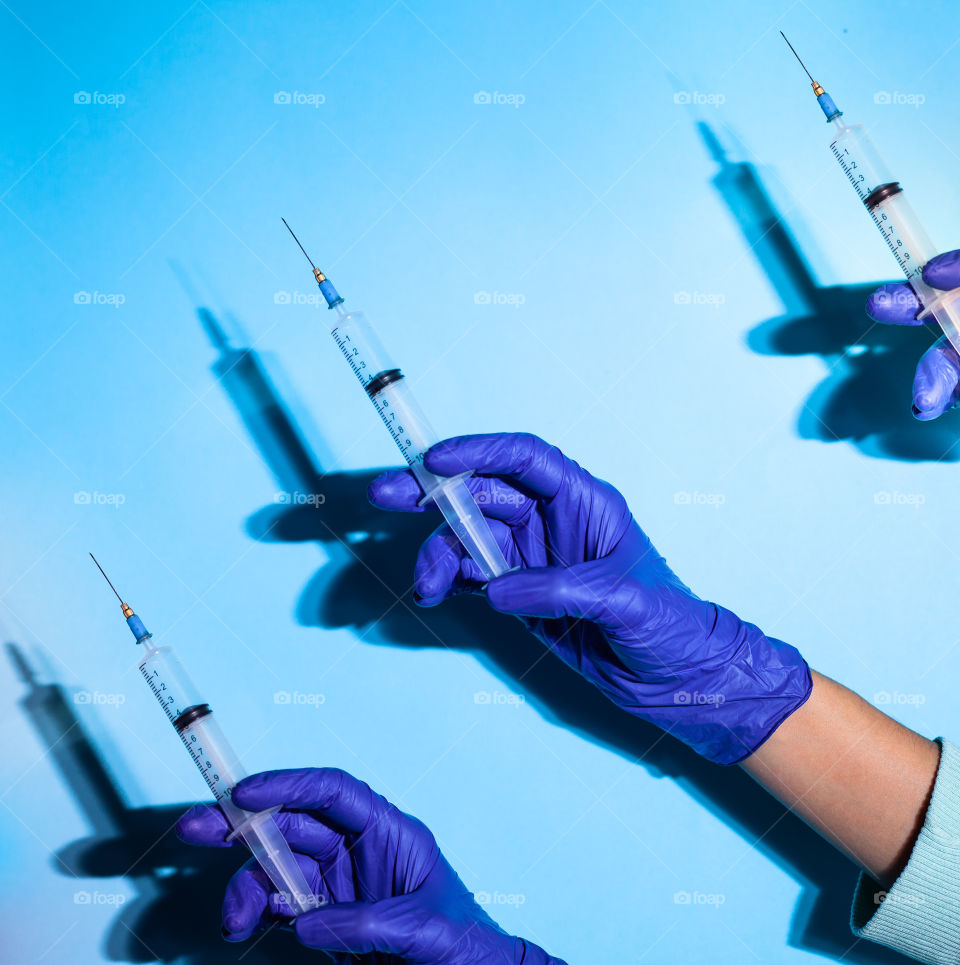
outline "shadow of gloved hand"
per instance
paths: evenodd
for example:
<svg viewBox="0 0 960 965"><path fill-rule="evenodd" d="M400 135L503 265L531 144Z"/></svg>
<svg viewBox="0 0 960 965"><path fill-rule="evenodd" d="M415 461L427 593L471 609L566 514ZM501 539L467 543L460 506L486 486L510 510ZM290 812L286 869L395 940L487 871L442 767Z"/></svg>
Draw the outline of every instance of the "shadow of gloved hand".
<svg viewBox="0 0 960 965"><path fill-rule="evenodd" d="M913 387L913 413L919 420L928 421L936 418L957 405L960 400L960 356L945 336L941 336L922 356L916 368ZM912 287L907 283L894 283L880 286L867 298L866 309L868 315L878 322L911 326L924 325L926 320L916 318L923 308ZM948 290L960 287L960 250L955 250L933 257L923 269L922 278L925 283L936 289Z"/></svg>

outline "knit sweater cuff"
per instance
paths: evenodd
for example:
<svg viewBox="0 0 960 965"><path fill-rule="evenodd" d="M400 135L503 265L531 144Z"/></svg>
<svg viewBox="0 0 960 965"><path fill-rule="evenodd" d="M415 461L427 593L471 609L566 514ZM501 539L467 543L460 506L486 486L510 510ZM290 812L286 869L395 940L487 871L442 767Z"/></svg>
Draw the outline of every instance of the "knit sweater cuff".
<svg viewBox="0 0 960 965"><path fill-rule="evenodd" d="M941 753L937 776L922 828L916 840L907 864L891 888L886 892L869 876L861 874L854 897L850 925L856 935L880 943L919 961L929 963L957 963L960 959L960 749L938 737Z"/></svg>

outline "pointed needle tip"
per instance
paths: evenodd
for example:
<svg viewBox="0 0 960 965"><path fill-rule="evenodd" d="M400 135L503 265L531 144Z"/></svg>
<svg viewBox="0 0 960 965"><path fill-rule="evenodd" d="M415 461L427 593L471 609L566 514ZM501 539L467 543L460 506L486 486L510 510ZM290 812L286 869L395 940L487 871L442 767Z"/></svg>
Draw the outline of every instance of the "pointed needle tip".
<svg viewBox="0 0 960 965"><path fill-rule="evenodd" d="M123 604L123 601L116 589L91 551L89 554L91 558L116 596L119 601Z"/></svg>
<svg viewBox="0 0 960 965"><path fill-rule="evenodd" d="M281 219L294 239L300 249L306 257L312 268L316 271L316 267L312 260L305 250L303 246L292 229L282 216Z"/></svg>

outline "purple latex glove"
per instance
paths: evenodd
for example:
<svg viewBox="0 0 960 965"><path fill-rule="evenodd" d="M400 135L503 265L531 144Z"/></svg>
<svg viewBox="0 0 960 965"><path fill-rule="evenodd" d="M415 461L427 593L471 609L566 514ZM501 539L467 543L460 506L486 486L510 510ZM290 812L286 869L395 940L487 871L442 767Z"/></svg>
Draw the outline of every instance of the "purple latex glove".
<svg viewBox="0 0 960 965"><path fill-rule="evenodd" d="M481 908L443 856L431 832L418 820L401 812L364 783L343 771L327 768L310 768L259 773L245 778L232 790L235 803L254 812L281 805L276 819L305 872L308 885L328 904L294 919L295 934L303 945L327 952L336 962L407 963L414 965L565 965L532 943L507 935ZM223 937L240 942L270 924L291 919L291 910L273 890L265 875L252 858L229 881L223 904ZM177 825L178 836L188 844L221 847L234 846L224 839L231 829L216 805L198 805L184 813Z"/></svg>
<svg viewBox="0 0 960 965"><path fill-rule="evenodd" d="M621 493L540 439L527 433L456 437L433 446L424 457L430 471L447 477L470 469L476 473L468 482L510 565L521 568L491 581L485 591L493 608L516 616L554 652L622 708L667 730L712 761L731 765L750 755L809 696L811 681L808 667L796 649L763 633L724 608L697 598L673 573L634 520ZM421 605L434 605L452 594L481 590L483 576L445 524L422 545L415 567L415 592ZM411 472L384 472L371 483L369 497L375 505L392 510L417 511L421 492Z"/></svg>
<svg viewBox="0 0 960 965"><path fill-rule="evenodd" d="M913 413L920 421L928 421L936 418L957 405L960 400L960 357L945 336L941 336L922 356L917 366L913 387ZM921 305L912 288L906 283L880 285L868 298L866 308L868 315L876 321L888 324L921 325L925 322L917 318ZM955 250L933 257L923 269L922 279L932 287L943 290L960 287L960 250Z"/></svg>

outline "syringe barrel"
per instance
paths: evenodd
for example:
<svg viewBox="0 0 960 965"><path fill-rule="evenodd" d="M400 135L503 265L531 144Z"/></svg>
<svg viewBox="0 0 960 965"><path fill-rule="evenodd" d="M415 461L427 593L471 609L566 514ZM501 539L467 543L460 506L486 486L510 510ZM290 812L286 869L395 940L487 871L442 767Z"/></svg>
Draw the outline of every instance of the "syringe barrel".
<svg viewBox="0 0 960 965"><path fill-rule="evenodd" d="M401 453L429 499L434 501L487 580L506 572L509 567L484 517L464 480L469 473L456 477L439 477L429 471L423 461L425 452L440 440L415 398L401 370L394 366L362 311L339 314L331 334L369 397Z"/></svg>
<svg viewBox="0 0 960 965"><path fill-rule="evenodd" d="M940 293L939 297L925 306L925 310L918 316L922 319L930 318L936 322L956 351L960 354L960 290L956 289L950 292Z"/></svg>
<svg viewBox="0 0 960 965"><path fill-rule="evenodd" d="M834 123L839 132L829 146L861 199L923 307L918 318L936 322L956 350L960 353L960 292L940 292L923 282L922 270L937 250L906 197L899 183L893 179L872 142L862 126L848 127L838 118Z"/></svg>
<svg viewBox="0 0 960 965"><path fill-rule="evenodd" d="M187 708L203 703L198 690L182 666L175 653L168 647L153 647L148 638L139 646L141 653L139 669L148 686L172 724Z"/></svg>
<svg viewBox="0 0 960 965"><path fill-rule="evenodd" d="M236 826L235 818L247 814L233 804L230 796L232 788L246 776L246 772L223 733L207 704L200 704L186 710L174 723L175 728L214 796L223 809L232 827Z"/></svg>
<svg viewBox="0 0 960 965"><path fill-rule="evenodd" d="M194 684L171 649L153 647L148 638L140 645L142 652L139 670L187 749L234 832L242 838L278 890L297 914L317 908L320 902L313 894L288 844L282 835L271 811L257 813L244 810L232 801L232 788L247 774L207 704L202 701Z"/></svg>
<svg viewBox="0 0 960 965"><path fill-rule="evenodd" d="M509 567L487 522L466 483L469 472L453 477L440 477L429 471L424 464L424 455L439 439L414 397L407 382L397 370L391 370L399 376L391 379L371 396L374 405L408 463L425 494L423 502L434 501L449 525L488 581L508 571ZM376 386L376 381L371 381L368 390Z"/></svg>
<svg viewBox="0 0 960 965"><path fill-rule="evenodd" d="M364 313L360 311L345 312L341 307L337 312L331 334L354 373L364 388L379 374L394 369L394 365Z"/></svg>
<svg viewBox="0 0 960 965"><path fill-rule="evenodd" d="M237 828L239 834L280 895L297 915L314 910L323 905L324 900L312 892L292 850L284 837L271 811L255 813L240 812L248 816L246 821Z"/></svg>
<svg viewBox="0 0 960 965"><path fill-rule="evenodd" d="M922 281L922 271L927 262L937 253L927 233L897 182L888 183L876 189L865 201L866 207L908 280L924 305L936 298L936 292Z"/></svg>
<svg viewBox="0 0 960 965"><path fill-rule="evenodd" d="M315 909L321 903L311 890L295 857L277 824L272 810L252 813L237 806L232 799L232 789L247 773L206 704L187 710L175 724L181 738L208 784L233 831L233 835L242 839L278 891L297 914Z"/></svg>
<svg viewBox="0 0 960 965"><path fill-rule="evenodd" d="M830 143L830 148L861 200L865 200L869 195L879 187L894 180L870 137L862 125L846 126L839 118L833 123L839 133Z"/></svg>

